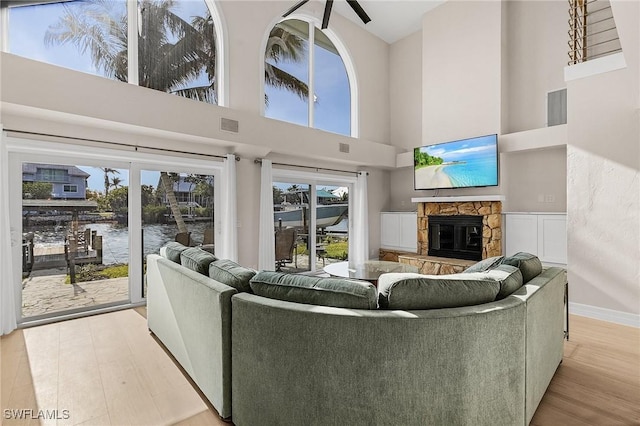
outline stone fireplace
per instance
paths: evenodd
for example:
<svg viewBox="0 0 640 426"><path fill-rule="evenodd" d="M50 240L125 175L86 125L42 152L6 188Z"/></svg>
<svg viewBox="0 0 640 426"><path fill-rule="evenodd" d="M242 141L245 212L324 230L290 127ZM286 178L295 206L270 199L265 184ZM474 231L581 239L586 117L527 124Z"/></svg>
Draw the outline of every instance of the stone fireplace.
<svg viewBox="0 0 640 426"><path fill-rule="evenodd" d="M479 250L479 256L471 259L484 259L502 254L502 232L501 221L502 201L462 201L458 202L418 202L418 255L429 256L429 218L452 216L481 216L481 246ZM461 240L475 242L473 232L469 231L467 235L455 237ZM470 257L459 256L463 259L469 259ZM455 257L453 253L446 257ZM433 229L431 237L435 237ZM442 256L442 252L437 255Z"/></svg>
<svg viewBox="0 0 640 426"><path fill-rule="evenodd" d="M482 216L476 215L437 215L428 217L428 255L433 256L444 257L456 259L465 259L478 261L482 259L483 234L482 231Z"/></svg>
<svg viewBox="0 0 640 426"><path fill-rule="evenodd" d="M502 202L505 198L499 194L489 196L429 197L412 198L412 202L417 203L417 252L407 252L385 249L381 248L379 256L381 260L395 261L416 266L422 274L449 274L461 272L478 260L501 255L502 251ZM443 252L429 253L429 226L430 218L436 217L445 225L456 216L464 217L464 221L472 217L474 222L468 223L463 223L462 227L470 227L463 231L457 231L438 230L440 241L435 245L446 248L451 247L451 239L457 239L458 247L462 243L465 250L472 248L476 251L472 260L468 257L453 254L449 257L443 257ZM476 249L476 245L481 246Z"/></svg>

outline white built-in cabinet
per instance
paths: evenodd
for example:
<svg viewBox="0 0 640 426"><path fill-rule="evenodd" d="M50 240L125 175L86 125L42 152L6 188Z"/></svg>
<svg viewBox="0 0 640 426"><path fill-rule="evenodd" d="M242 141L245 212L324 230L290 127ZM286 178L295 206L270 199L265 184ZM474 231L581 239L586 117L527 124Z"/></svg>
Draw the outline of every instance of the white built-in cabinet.
<svg viewBox="0 0 640 426"><path fill-rule="evenodd" d="M537 255L543 263L567 265L567 246L566 213L504 213L504 223L505 255L511 255L521 251Z"/></svg>
<svg viewBox="0 0 640 426"><path fill-rule="evenodd" d="M381 248L417 253L417 212L382 212L380 221L381 227Z"/></svg>

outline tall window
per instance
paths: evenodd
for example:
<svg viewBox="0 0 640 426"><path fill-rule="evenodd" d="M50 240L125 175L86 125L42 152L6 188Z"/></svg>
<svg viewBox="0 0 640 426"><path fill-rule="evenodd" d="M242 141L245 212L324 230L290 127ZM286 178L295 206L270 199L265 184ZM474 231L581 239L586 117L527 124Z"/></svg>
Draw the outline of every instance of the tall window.
<svg viewBox="0 0 640 426"><path fill-rule="evenodd" d="M351 98L349 77L343 60L334 44L325 33L312 23L296 19L290 19L278 23L270 32L265 53L265 116L349 136L351 135Z"/></svg>
<svg viewBox="0 0 640 426"><path fill-rule="evenodd" d="M204 0L138 0L136 12L127 11L127 0L76 0L68 2L35 4L8 8L9 22L8 51L14 54L125 82L137 82L141 86L197 100L216 104L218 98L216 72L217 61L216 34L212 14ZM130 62L128 51L138 51L137 61ZM137 29L137 37L131 38L130 26ZM129 16L137 16L137 22L129 22Z"/></svg>

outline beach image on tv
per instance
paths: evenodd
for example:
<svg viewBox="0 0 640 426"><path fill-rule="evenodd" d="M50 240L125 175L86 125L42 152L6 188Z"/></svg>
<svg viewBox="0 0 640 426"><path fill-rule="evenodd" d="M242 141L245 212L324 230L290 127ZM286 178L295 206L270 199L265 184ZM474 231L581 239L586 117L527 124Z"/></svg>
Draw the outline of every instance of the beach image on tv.
<svg viewBox="0 0 640 426"><path fill-rule="evenodd" d="M498 164L496 140L496 135L490 135L481 137L415 148L414 155L415 189L429 189L452 188L480 186L494 186L498 184Z"/></svg>

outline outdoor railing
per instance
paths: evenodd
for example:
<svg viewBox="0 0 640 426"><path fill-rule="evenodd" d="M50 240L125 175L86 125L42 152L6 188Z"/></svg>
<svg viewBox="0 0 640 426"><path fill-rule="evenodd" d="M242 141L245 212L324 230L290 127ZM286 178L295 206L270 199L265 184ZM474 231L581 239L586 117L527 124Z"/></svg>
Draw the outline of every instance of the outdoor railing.
<svg viewBox="0 0 640 426"><path fill-rule="evenodd" d="M569 0L569 50L568 54L570 59L568 63L570 65L583 62L622 51L619 38L609 0Z"/></svg>

